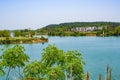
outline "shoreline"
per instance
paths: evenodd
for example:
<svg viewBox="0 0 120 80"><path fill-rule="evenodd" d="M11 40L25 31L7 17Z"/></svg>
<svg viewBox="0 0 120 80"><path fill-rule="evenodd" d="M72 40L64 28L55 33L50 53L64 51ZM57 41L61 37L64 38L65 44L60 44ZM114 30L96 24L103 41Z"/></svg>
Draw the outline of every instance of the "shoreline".
<svg viewBox="0 0 120 80"><path fill-rule="evenodd" d="M43 43L48 42L48 38L34 38L20 37L13 37L15 38L9 37L5 37L7 38L3 37L1 38L0 39L0 44L17 44L30 43Z"/></svg>

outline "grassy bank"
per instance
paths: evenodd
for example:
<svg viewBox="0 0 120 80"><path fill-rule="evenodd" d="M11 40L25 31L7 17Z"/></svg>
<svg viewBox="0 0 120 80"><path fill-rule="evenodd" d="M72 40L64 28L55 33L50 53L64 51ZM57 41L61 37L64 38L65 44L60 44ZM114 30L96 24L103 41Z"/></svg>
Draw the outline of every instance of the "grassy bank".
<svg viewBox="0 0 120 80"><path fill-rule="evenodd" d="M43 37L39 38L35 38L21 37L13 37L15 38L7 37L1 37L0 40L0 44L13 44L26 43L41 43L48 42L48 39Z"/></svg>

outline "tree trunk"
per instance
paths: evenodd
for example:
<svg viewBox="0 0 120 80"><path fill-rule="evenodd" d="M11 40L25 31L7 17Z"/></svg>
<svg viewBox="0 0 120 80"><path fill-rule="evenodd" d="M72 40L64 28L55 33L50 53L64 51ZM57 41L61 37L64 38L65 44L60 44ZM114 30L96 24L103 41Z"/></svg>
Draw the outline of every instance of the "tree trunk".
<svg viewBox="0 0 120 80"><path fill-rule="evenodd" d="M20 69L18 66L19 72L18 72L20 79L21 80L23 79L23 77L21 74Z"/></svg>
<svg viewBox="0 0 120 80"><path fill-rule="evenodd" d="M70 66L70 76L71 80L73 80L72 75L72 63Z"/></svg>
<svg viewBox="0 0 120 80"><path fill-rule="evenodd" d="M68 80L68 76L66 71L66 75L64 76L66 76L66 80Z"/></svg>
<svg viewBox="0 0 120 80"><path fill-rule="evenodd" d="M9 75L11 71L11 68L9 68L8 71L6 78L6 80L9 80Z"/></svg>

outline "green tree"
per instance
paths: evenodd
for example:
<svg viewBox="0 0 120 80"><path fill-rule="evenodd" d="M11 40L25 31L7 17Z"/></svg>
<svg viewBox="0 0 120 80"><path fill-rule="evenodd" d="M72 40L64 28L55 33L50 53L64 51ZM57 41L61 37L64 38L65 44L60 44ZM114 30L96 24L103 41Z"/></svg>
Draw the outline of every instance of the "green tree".
<svg viewBox="0 0 120 80"><path fill-rule="evenodd" d="M115 35L119 36L120 34L120 26L119 26L117 27L116 27L114 31Z"/></svg>
<svg viewBox="0 0 120 80"><path fill-rule="evenodd" d="M46 67L50 67L56 65L54 64L60 65L61 63L64 59L64 51L57 48L56 46L52 45L47 45L49 46L44 49L43 50L42 55L41 62L45 64Z"/></svg>
<svg viewBox="0 0 120 80"><path fill-rule="evenodd" d="M1 30L0 33L0 37L10 37L10 31L8 30Z"/></svg>
<svg viewBox="0 0 120 80"><path fill-rule="evenodd" d="M31 79L38 80L42 80L46 78L44 78L45 68L43 64L42 64L38 61L33 61L33 62L29 64L24 68L23 73L25 77L25 79Z"/></svg>
<svg viewBox="0 0 120 80"><path fill-rule="evenodd" d="M61 67L59 66L54 67L48 68L47 74L48 78L48 80L64 80L65 79L65 75Z"/></svg>
<svg viewBox="0 0 120 80"><path fill-rule="evenodd" d="M66 74L67 74L70 79L71 77L71 80L83 80L84 71L83 68L84 63L85 64L83 60L82 61L82 56L81 55L78 51L74 50L75 51L67 51L65 57L65 68Z"/></svg>
<svg viewBox="0 0 120 80"><path fill-rule="evenodd" d="M63 80L67 79L76 80L81 80L83 79L84 69L83 71L84 60L83 62L81 54L77 51L70 51L64 52L63 50L59 49L54 45L48 45L47 47L43 49L42 56L41 60L39 61L34 61L26 66L23 71L23 75L24 74L26 79L42 80Z"/></svg>
<svg viewBox="0 0 120 80"><path fill-rule="evenodd" d="M21 36L21 32L19 30L15 30L14 33L15 38L16 37L20 37Z"/></svg>
<svg viewBox="0 0 120 80"><path fill-rule="evenodd" d="M28 36L33 37L35 35L35 31L33 30L29 30L28 34L29 32L30 35Z"/></svg>
<svg viewBox="0 0 120 80"><path fill-rule="evenodd" d="M81 80L83 79L84 69L83 71L84 60L83 62L81 54L77 51L70 51L64 52L64 51L59 49L55 46L54 45L50 45L43 50L41 62L48 68L56 67L60 66L64 74L65 75L66 75L66 77L71 78L71 80ZM65 78L65 76L63 77Z"/></svg>
<svg viewBox="0 0 120 80"><path fill-rule="evenodd" d="M42 80L40 79L55 80L63 80L64 76L64 73L61 66L57 66L62 63L60 63L64 58L61 57L64 56L60 54L63 54L63 50L60 50L56 47L52 45L49 45L49 46L44 49L43 48L42 58L40 62L35 61L30 64L28 64L25 68L23 72L25 74L25 78L26 77L34 79L37 79Z"/></svg>
<svg viewBox="0 0 120 80"><path fill-rule="evenodd" d="M20 68L21 68L25 66L25 63L29 61L29 57L23 52L25 51L24 47L23 47L19 45L16 45L10 48L5 49L3 50L3 54L1 56L1 62L4 68L8 69L7 76L6 75L6 80L9 80L10 73L13 69L18 68L19 70L19 72L18 72L21 79Z"/></svg>

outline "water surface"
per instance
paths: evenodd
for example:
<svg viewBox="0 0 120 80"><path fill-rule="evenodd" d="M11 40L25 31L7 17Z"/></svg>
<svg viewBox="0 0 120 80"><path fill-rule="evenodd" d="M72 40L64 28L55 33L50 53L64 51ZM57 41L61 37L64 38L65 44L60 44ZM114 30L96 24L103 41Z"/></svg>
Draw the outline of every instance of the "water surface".
<svg viewBox="0 0 120 80"><path fill-rule="evenodd" d="M85 72L89 71L91 76L91 80L97 80L98 74L102 74L102 78L106 77L105 76L105 68L108 63L112 69L113 76L114 80L118 80L118 76L120 73L120 37L47 37L49 38L49 42L44 44L39 43L31 44L22 44L25 48L26 49L26 53L30 56L30 59L31 61L36 60L40 60L41 56L42 49L46 47L49 44L55 44L57 47L66 51L69 50L77 50L82 53L83 58L86 63L85 67L84 65ZM1 48L5 45L0 45L0 49ZM2 78L0 80L3 80L3 76Z"/></svg>

